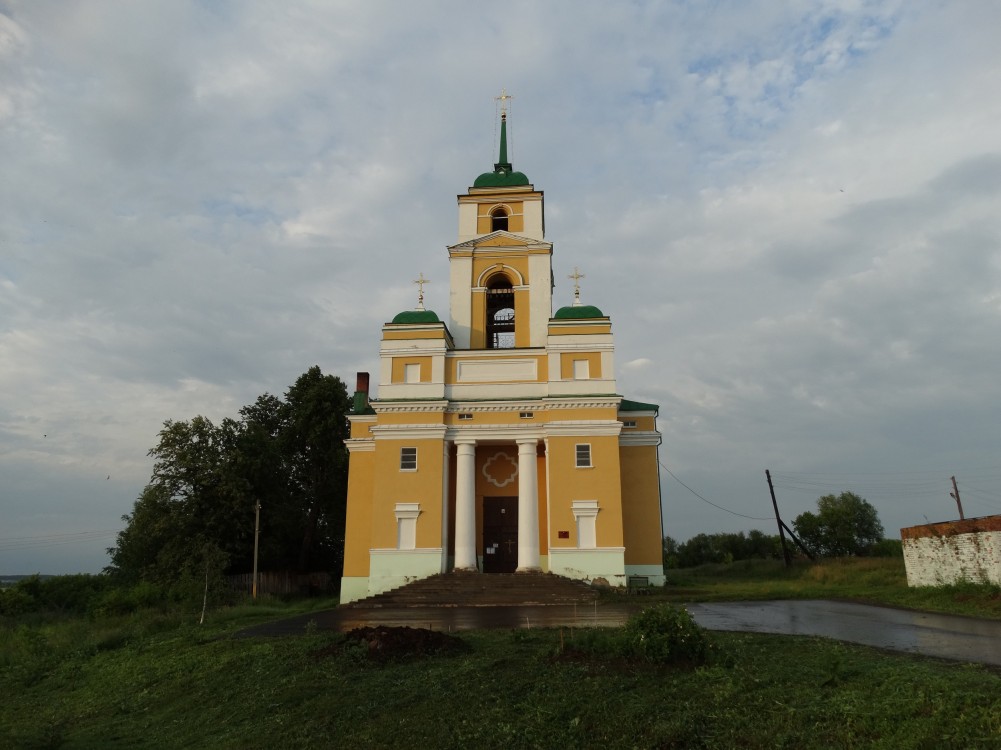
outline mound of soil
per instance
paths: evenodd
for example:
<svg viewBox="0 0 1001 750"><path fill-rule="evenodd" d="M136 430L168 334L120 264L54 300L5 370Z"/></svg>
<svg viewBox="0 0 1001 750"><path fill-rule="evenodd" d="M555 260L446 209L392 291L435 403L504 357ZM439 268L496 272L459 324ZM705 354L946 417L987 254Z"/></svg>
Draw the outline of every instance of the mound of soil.
<svg viewBox="0 0 1001 750"><path fill-rule="evenodd" d="M342 641L317 653L317 658L357 644L365 644L369 658L377 660L390 660L408 657L458 652L466 650L467 646L461 639L442 632L408 627L370 626L353 629L345 634Z"/></svg>

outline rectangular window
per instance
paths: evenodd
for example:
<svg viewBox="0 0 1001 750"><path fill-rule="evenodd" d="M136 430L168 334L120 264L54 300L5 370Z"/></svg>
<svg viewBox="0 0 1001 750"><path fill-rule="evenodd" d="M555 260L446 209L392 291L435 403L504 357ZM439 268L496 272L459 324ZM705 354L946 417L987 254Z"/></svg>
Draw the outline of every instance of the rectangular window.
<svg viewBox="0 0 1001 750"><path fill-rule="evenodd" d="M459 420L472 420L474 416L470 413L461 413L457 416Z"/></svg>
<svg viewBox="0 0 1001 750"><path fill-rule="evenodd" d="M405 364L405 383L417 383L421 382L421 367L419 363Z"/></svg>
<svg viewBox="0 0 1001 750"><path fill-rule="evenodd" d="M578 380L589 379L589 360L573 360L573 379Z"/></svg>
<svg viewBox="0 0 1001 750"><path fill-rule="evenodd" d="M591 448L590 444L576 444L576 468L588 468L592 467L591 458Z"/></svg>
<svg viewBox="0 0 1001 750"><path fill-rule="evenodd" d="M532 412L520 412L520 418L523 419L533 419L534 417L534 413Z"/></svg>
<svg viewBox="0 0 1001 750"><path fill-rule="evenodd" d="M400 471L417 471L417 447L402 447L400 455Z"/></svg>
<svg viewBox="0 0 1001 750"><path fill-rule="evenodd" d="M634 420L623 420L623 428L636 428L638 423Z"/></svg>

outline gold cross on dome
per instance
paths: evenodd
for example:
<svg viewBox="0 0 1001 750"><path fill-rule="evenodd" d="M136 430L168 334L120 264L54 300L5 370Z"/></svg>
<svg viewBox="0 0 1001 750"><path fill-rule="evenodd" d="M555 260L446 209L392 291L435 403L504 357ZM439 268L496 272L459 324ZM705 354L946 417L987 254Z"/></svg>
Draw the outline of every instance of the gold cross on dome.
<svg viewBox="0 0 1001 750"><path fill-rule="evenodd" d="M418 310L424 310L424 285L430 283L429 279L424 279L422 271L417 279L412 282L419 286L419 291Z"/></svg>
<svg viewBox="0 0 1001 750"><path fill-rule="evenodd" d="M501 112L502 114L506 114L507 108L507 100L513 99L514 97L506 93L506 89L502 88L501 96L495 97L496 100L500 102Z"/></svg>
<svg viewBox="0 0 1001 750"><path fill-rule="evenodd" d="M579 272L578 268L575 265L573 274L568 275L568 278L574 281L574 290L575 304L579 304L580 290L579 280L586 277L585 275Z"/></svg>

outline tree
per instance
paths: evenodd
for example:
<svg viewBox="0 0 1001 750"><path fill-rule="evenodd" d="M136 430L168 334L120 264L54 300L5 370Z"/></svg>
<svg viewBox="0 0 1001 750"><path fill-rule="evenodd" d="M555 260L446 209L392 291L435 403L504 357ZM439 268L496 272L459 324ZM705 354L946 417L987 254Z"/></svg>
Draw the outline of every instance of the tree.
<svg viewBox="0 0 1001 750"><path fill-rule="evenodd" d="M868 501L853 492L847 491L837 496L827 495L817 499L818 513L805 512L795 518L793 525L800 539L809 547L824 556L865 556L883 539L884 531L876 510Z"/></svg>
<svg viewBox="0 0 1001 750"><path fill-rule="evenodd" d="M662 542L662 555L663 567L666 569L675 569L680 567L679 560L679 543L673 538L669 536L664 536Z"/></svg>
<svg viewBox="0 0 1001 750"><path fill-rule="evenodd" d="M217 426L202 415L187 421L165 421L157 445L148 452L154 460L152 477L130 513L122 517L126 524L110 550L110 571L129 581L145 580L170 585L195 574L204 577L206 548L212 550L215 569L225 559L229 571L250 571L252 563L254 506L261 502L261 565L264 569L337 570L343 558L343 535L346 500L347 453L343 440L348 437L346 415L349 405L346 388L337 377L326 375L315 366L298 378L283 400L267 393L240 410L240 420L225 418Z"/></svg>

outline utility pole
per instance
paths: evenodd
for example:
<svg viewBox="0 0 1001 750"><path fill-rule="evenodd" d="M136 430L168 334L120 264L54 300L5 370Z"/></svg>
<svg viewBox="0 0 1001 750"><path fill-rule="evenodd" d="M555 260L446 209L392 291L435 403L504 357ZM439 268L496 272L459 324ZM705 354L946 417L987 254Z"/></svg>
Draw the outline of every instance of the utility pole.
<svg viewBox="0 0 1001 750"><path fill-rule="evenodd" d="M256 601L258 586L258 558L259 536L259 528L260 512L261 506L258 498L255 505L255 526L254 549L253 567L252 590L252 598Z"/></svg>
<svg viewBox="0 0 1001 750"><path fill-rule="evenodd" d="M766 476L770 492L778 528L786 568L791 567L791 557L786 542L784 532L784 525L780 517L770 472L771 471L766 469Z"/></svg>
<svg viewBox="0 0 1001 750"><path fill-rule="evenodd" d="M954 498L957 504L959 513L960 520L965 520L963 509L961 503L960 496L955 476L951 476L951 480L954 491L949 495Z"/></svg>

